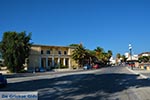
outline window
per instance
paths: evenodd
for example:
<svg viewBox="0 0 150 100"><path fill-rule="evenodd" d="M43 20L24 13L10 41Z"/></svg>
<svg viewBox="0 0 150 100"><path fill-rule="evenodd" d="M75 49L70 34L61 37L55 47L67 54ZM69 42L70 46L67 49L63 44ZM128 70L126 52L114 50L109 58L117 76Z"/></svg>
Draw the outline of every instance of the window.
<svg viewBox="0 0 150 100"><path fill-rule="evenodd" d="M58 51L58 54L61 55L61 51Z"/></svg>
<svg viewBox="0 0 150 100"><path fill-rule="evenodd" d="M64 55L67 55L67 53L68 52L64 51Z"/></svg>
<svg viewBox="0 0 150 100"><path fill-rule="evenodd" d="M41 54L43 54L43 50L41 50Z"/></svg>
<svg viewBox="0 0 150 100"><path fill-rule="evenodd" d="M50 54L50 50L47 50L47 54Z"/></svg>

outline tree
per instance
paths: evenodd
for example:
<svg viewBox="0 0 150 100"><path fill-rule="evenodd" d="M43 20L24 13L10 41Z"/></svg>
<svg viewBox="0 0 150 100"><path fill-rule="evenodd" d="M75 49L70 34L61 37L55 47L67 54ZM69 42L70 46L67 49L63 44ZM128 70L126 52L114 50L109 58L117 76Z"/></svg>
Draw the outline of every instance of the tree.
<svg viewBox="0 0 150 100"><path fill-rule="evenodd" d="M108 55L108 59L110 59L113 54L111 50L108 50L107 55Z"/></svg>
<svg viewBox="0 0 150 100"><path fill-rule="evenodd" d="M24 32L16 33L18 32L4 32L2 40L0 46L4 61L4 62L8 69L12 72L20 72L23 68L23 64L25 63L25 59L28 58L30 50L30 48L32 44L30 43L31 37L31 33L28 34L30 35L26 35L26 33Z"/></svg>
<svg viewBox="0 0 150 100"><path fill-rule="evenodd" d="M145 63L150 62L150 56L143 56L138 58L139 62L141 62Z"/></svg>
<svg viewBox="0 0 150 100"><path fill-rule="evenodd" d="M104 49L100 47L98 47L93 51L96 51L96 55L99 55L103 53L104 51Z"/></svg>
<svg viewBox="0 0 150 100"><path fill-rule="evenodd" d="M98 58L96 56L96 52L93 50L87 50L88 54L89 52L90 64L97 62L98 62Z"/></svg>
<svg viewBox="0 0 150 100"><path fill-rule="evenodd" d="M82 45L78 45L78 47L77 45L74 51L73 50L72 58L78 63L80 67L82 67L86 64L90 64L92 55L88 52L89 51L85 49Z"/></svg>
<svg viewBox="0 0 150 100"><path fill-rule="evenodd" d="M123 55L121 56L122 60L120 61L125 62L127 61L127 57L126 59L125 55Z"/></svg>
<svg viewBox="0 0 150 100"><path fill-rule="evenodd" d="M120 61L121 55L122 54L118 53L116 55L116 63L118 64Z"/></svg>
<svg viewBox="0 0 150 100"><path fill-rule="evenodd" d="M121 54L119 53L117 53L116 58L119 59L121 58Z"/></svg>
<svg viewBox="0 0 150 100"><path fill-rule="evenodd" d="M73 50L72 58L81 66L82 66L84 61L85 55L86 50L85 49L82 45L78 45L78 47L77 45L74 51Z"/></svg>
<svg viewBox="0 0 150 100"><path fill-rule="evenodd" d="M96 54L95 55L99 61L100 62L102 62L100 63L104 65L104 66L108 64L109 60L110 59L112 55L112 51L110 50L107 51L109 52L105 52L103 48L99 47L98 47L95 49L94 50Z"/></svg>
<svg viewBox="0 0 150 100"><path fill-rule="evenodd" d="M113 51L109 50L105 53L103 53L104 57L104 64L106 65L110 63L110 59L112 56L112 52Z"/></svg>
<svg viewBox="0 0 150 100"><path fill-rule="evenodd" d="M102 61L104 65L107 65L108 61L109 63L109 58L107 53L105 52L103 53L102 54Z"/></svg>
<svg viewBox="0 0 150 100"><path fill-rule="evenodd" d="M94 50L96 54L95 55L98 59L98 60L102 62L103 57L104 49L100 47L98 47L95 49Z"/></svg>
<svg viewBox="0 0 150 100"><path fill-rule="evenodd" d="M78 44L71 44L68 46L74 47L78 47L80 45Z"/></svg>
<svg viewBox="0 0 150 100"><path fill-rule="evenodd" d="M100 47L95 48L97 49L91 50L86 49L81 45L75 45L76 48L75 49L73 52L72 57L80 66L82 66L86 64L98 63L103 65L107 65L107 62L108 64L110 58L112 55L112 51L110 50L107 51L109 52L104 52L104 49Z"/></svg>

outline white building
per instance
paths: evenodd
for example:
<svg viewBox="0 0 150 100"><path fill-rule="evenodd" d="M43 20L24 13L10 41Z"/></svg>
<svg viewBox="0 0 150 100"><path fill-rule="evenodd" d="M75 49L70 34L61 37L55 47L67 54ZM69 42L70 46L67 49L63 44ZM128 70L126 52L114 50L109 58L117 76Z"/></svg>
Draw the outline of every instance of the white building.
<svg viewBox="0 0 150 100"><path fill-rule="evenodd" d="M138 55L139 57L144 56L150 56L150 52L144 52Z"/></svg>
<svg viewBox="0 0 150 100"><path fill-rule="evenodd" d="M115 64L116 62L116 61L112 56L109 61L110 61L110 64Z"/></svg>
<svg viewBox="0 0 150 100"><path fill-rule="evenodd" d="M129 58L130 54L127 52L124 54L126 58Z"/></svg>
<svg viewBox="0 0 150 100"><path fill-rule="evenodd" d="M132 55L132 58L131 56L128 52L126 53L125 54L126 59L127 57L127 61L132 60L138 60L138 55L134 55L136 54Z"/></svg>

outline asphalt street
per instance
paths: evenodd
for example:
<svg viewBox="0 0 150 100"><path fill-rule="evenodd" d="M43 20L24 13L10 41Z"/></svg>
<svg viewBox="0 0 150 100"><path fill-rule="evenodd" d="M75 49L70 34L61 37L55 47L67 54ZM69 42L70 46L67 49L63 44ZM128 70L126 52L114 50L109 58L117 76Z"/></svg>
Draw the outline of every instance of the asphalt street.
<svg viewBox="0 0 150 100"><path fill-rule="evenodd" d="M146 79L144 79L138 75L135 74L126 69L126 67L106 67L108 68L103 68L96 70L83 71L68 73L46 74L35 76L26 77L8 78L8 83L9 83L7 87L0 89L1 93L3 91L38 91L39 100L150 100L150 80Z"/></svg>

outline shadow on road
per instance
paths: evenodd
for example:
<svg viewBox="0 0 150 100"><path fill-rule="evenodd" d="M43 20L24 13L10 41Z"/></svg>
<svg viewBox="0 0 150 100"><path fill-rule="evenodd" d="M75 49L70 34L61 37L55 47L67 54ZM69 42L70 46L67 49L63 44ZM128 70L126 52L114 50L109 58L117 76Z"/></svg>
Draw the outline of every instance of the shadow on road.
<svg viewBox="0 0 150 100"><path fill-rule="evenodd" d="M138 79L138 75L130 74L98 74L100 75L92 74L80 74L76 75L72 75L59 77L60 78L45 79L30 81L21 82L15 83L10 83L6 88L0 89L0 91L38 91L39 93L39 100L56 100L63 99L70 100L74 100L78 99L85 100L103 99L109 95L107 94L110 94L120 92L129 88L134 87L138 88L141 87L149 87L150 85L150 80L144 79Z"/></svg>

